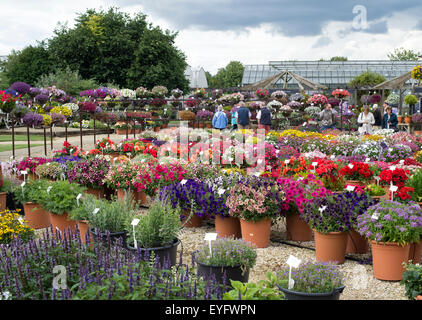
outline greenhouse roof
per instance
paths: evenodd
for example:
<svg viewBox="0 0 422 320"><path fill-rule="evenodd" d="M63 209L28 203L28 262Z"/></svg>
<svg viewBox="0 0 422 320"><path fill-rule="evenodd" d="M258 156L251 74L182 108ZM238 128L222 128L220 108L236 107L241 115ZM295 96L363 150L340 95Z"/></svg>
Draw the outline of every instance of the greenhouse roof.
<svg viewBox="0 0 422 320"><path fill-rule="evenodd" d="M381 74L388 80L398 77L405 73L411 71L413 67L422 63L421 61L400 61L378 60L356 60L354 61L271 61L266 65L246 65L245 68L242 81L242 86L249 85L273 76L283 71L289 71L309 80L326 86L330 88L346 88L349 81L367 70ZM298 88L297 82L293 78L289 83L289 88ZM274 84L274 88L280 88L284 85L281 80ZM414 80L409 80L409 85Z"/></svg>

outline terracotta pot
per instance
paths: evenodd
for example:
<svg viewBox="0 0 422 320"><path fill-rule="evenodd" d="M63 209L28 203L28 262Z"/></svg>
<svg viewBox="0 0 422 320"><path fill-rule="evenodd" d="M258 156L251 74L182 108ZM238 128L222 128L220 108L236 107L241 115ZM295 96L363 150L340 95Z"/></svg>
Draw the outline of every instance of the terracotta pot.
<svg viewBox="0 0 422 320"><path fill-rule="evenodd" d="M422 239L417 243L411 243L410 245L409 252L409 256L408 260L412 260L413 265L414 264L421 263L422 249Z"/></svg>
<svg viewBox="0 0 422 320"><path fill-rule="evenodd" d="M397 119L398 119L398 123L403 123L404 117L402 116L398 116Z"/></svg>
<svg viewBox="0 0 422 320"><path fill-rule="evenodd" d="M364 182L352 180L346 180L345 183L346 185L359 186L366 186L366 183Z"/></svg>
<svg viewBox="0 0 422 320"><path fill-rule="evenodd" d="M409 256L410 244L403 246L396 243L389 243L391 242L383 243L378 243L372 239L371 241L373 261L373 274L375 278L382 280L398 281L402 279L402 275L405 270L404 266L402 264L408 260Z"/></svg>
<svg viewBox="0 0 422 320"><path fill-rule="evenodd" d="M34 229L40 229L49 227L51 223L50 222L50 217L48 213L39 205L35 203L29 202L23 205L24 210L25 218L27 221L29 226Z"/></svg>
<svg viewBox="0 0 422 320"><path fill-rule="evenodd" d="M422 300L422 295L418 295L416 298L416 300Z"/></svg>
<svg viewBox="0 0 422 320"><path fill-rule="evenodd" d="M369 248L369 246L367 238L361 235L357 232L353 230L347 233L347 242L346 253L361 254L367 253Z"/></svg>
<svg viewBox="0 0 422 320"><path fill-rule="evenodd" d="M6 209L7 193L8 192L0 192L0 211L5 211Z"/></svg>
<svg viewBox="0 0 422 320"><path fill-rule="evenodd" d="M159 132L160 131L160 127L154 127L154 132Z"/></svg>
<svg viewBox="0 0 422 320"><path fill-rule="evenodd" d="M195 214L192 215L186 223L186 221L191 214L190 215L190 210L189 210L185 212L184 216L185 216L181 221L181 225L188 228L197 228L202 227L203 218L198 216Z"/></svg>
<svg viewBox="0 0 422 320"><path fill-rule="evenodd" d="M205 126L205 124L203 123L199 123L198 126L198 128L204 128Z"/></svg>
<svg viewBox="0 0 422 320"><path fill-rule="evenodd" d="M212 124L211 123L207 123L206 126L206 128L212 128Z"/></svg>
<svg viewBox="0 0 422 320"><path fill-rule="evenodd" d="M104 188L100 187L102 188L89 188L84 191L84 193L93 195L99 199L103 198L105 197Z"/></svg>
<svg viewBox="0 0 422 320"><path fill-rule="evenodd" d="M168 124L166 123L164 124L163 124L161 128L164 129L168 127Z"/></svg>
<svg viewBox="0 0 422 320"><path fill-rule="evenodd" d="M311 241L312 239L312 231L308 224L301 219L300 220L300 216L298 212L297 212L293 214L288 214L286 217L286 224L287 238L288 240L297 241Z"/></svg>
<svg viewBox="0 0 422 320"><path fill-rule="evenodd" d="M64 213L61 215L50 213L49 213L51 225L52 225L54 231L58 229L59 231L63 233L67 228L69 228L74 232L76 228L76 221L70 219L67 213Z"/></svg>
<svg viewBox="0 0 422 320"><path fill-rule="evenodd" d="M139 205L145 205L146 203L146 196L145 192L141 191L142 192L134 192L134 197L135 201L139 203Z"/></svg>
<svg viewBox="0 0 422 320"><path fill-rule="evenodd" d="M415 135L421 136L422 135L422 131L418 130L415 130L414 132L414 136Z"/></svg>
<svg viewBox="0 0 422 320"><path fill-rule="evenodd" d="M92 237L89 231L90 228L87 221L83 220L78 220L80 221L77 221L78 228L80 232L80 236L82 243L86 243L86 240L87 234L90 238L90 242L92 242Z"/></svg>
<svg viewBox="0 0 422 320"><path fill-rule="evenodd" d="M316 256L316 260L320 262L337 262L337 264L343 264L345 260L345 256L347 244L347 232L330 232L326 234L319 233L318 231L314 230Z"/></svg>
<svg viewBox="0 0 422 320"><path fill-rule="evenodd" d="M412 122L412 118L407 116L407 117L404 118L404 122L407 124L413 123Z"/></svg>
<svg viewBox="0 0 422 320"><path fill-rule="evenodd" d="M215 229L218 234L219 237L233 237L237 239L242 237L241 232L240 222L238 218L230 217L223 217L219 215L217 215L215 219Z"/></svg>
<svg viewBox="0 0 422 320"><path fill-rule="evenodd" d="M142 133L142 129L135 129L135 133L138 134Z"/></svg>
<svg viewBox="0 0 422 320"><path fill-rule="evenodd" d="M264 219L258 222L252 222L240 219L241 227L242 239L254 245L258 248L265 248L269 246L270 240L271 223L271 219Z"/></svg>
<svg viewBox="0 0 422 320"><path fill-rule="evenodd" d="M388 201L388 194L386 193L385 195L381 196L371 196L374 200L379 201L383 199L387 199Z"/></svg>
<svg viewBox="0 0 422 320"><path fill-rule="evenodd" d="M28 176L29 178L29 179L33 180L37 180L38 178L38 177L35 173L29 172Z"/></svg>
<svg viewBox="0 0 422 320"><path fill-rule="evenodd" d="M126 193L130 193L130 195L133 201L134 199L135 201L135 196L132 190L119 189L115 190L117 191L117 199L119 200L123 200L125 196Z"/></svg>
<svg viewBox="0 0 422 320"><path fill-rule="evenodd" d="M118 135L126 135L126 129L115 129L115 133ZM129 131L130 133L130 130Z"/></svg>
<svg viewBox="0 0 422 320"><path fill-rule="evenodd" d="M135 134L135 129L130 129L128 133L129 134Z"/></svg>

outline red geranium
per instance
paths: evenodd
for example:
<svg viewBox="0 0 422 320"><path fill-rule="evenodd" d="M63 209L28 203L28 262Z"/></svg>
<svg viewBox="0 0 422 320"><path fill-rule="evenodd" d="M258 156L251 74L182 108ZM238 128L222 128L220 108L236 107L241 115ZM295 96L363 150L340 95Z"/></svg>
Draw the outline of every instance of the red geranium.
<svg viewBox="0 0 422 320"><path fill-rule="evenodd" d="M343 176L349 180L366 181L367 181L373 177L374 173L370 168L369 164L360 162L351 162L350 164L344 167L340 170L340 172Z"/></svg>
<svg viewBox="0 0 422 320"><path fill-rule="evenodd" d="M391 182L396 186L400 188L404 186L406 181L408 180L408 176L410 172L411 171L398 168L395 168L395 170L391 170L389 169L381 171L380 176L379 174L380 178L381 184L388 185L392 184L391 183Z"/></svg>

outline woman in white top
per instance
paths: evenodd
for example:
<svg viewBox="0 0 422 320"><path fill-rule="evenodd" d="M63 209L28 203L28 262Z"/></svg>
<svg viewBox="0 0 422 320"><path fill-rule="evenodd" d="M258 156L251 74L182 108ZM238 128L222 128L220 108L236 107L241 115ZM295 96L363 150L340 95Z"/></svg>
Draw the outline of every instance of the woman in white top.
<svg viewBox="0 0 422 320"><path fill-rule="evenodd" d="M363 112L360 113L358 119L358 123L361 124L361 125L358 130L361 135L366 134L373 134L373 130L372 126L375 122L375 118L371 112L369 112L369 108L368 106L364 106L363 108Z"/></svg>

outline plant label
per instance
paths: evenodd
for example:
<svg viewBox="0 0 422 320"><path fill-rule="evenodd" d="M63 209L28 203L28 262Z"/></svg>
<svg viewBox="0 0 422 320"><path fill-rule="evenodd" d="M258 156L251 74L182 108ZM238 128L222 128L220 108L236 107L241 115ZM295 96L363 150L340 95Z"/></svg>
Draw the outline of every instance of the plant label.
<svg viewBox="0 0 422 320"><path fill-rule="evenodd" d="M185 180L184 178L180 183L183 185L185 185L187 182L186 178Z"/></svg>
<svg viewBox="0 0 422 320"><path fill-rule="evenodd" d="M370 158L366 158L366 160L364 161L369 162L370 160Z"/></svg>
<svg viewBox="0 0 422 320"><path fill-rule="evenodd" d="M6 292L2 292L0 295L0 300L2 300L1 296L5 299L3 300L7 300L9 299L11 295L9 291L4 291Z"/></svg>
<svg viewBox="0 0 422 320"><path fill-rule="evenodd" d="M137 226L139 224L140 220L141 219L134 218L131 223L132 226Z"/></svg>
<svg viewBox="0 0 422 320"><path fill-rule="evenodd" d="M290 267L294 267L295 268L299 267L299 266L301 262L301 260L296 257L292 255L291 254L286 262Z"/></svg>
<svg viewBox="0 0 422 320"><path fill-rule="evenodd" d="M21 171L22 176L23 175L27 175L27 171L25 170L26 171Z"/></svg>
<svg viewBox="0 0 422 320"><path fill-rule="evenodd" d="M24 220L21 216L20 218L19 216L18 221L21 222L19 223L23 225L24 224Z"/></svg>
<svg viewBox="0 0 422 320"><path fill-rule="evenodd" d="M10 156L10 160L13 160L13 156L14 155Z"/></svg>
<svg viewBox="0 0 422 320"><path fill-rule="evenodd" d="M392 192L396 192L398 190L398 186L391 185L390 187L390 191Z"/></svg>
<svg viewBox="0 0 422 320"><path fill-rule="evenodd" d="M305 179L303 177L299 177L298 180L301 181Z"/></svg>
<svg viewBox="0 0 422 320"><path fill-rule="evenodd" d="M26 182L24 182L26 181L22 182L20 186L23 188L25 186Z"/></svg>
<svg viewBox="0 0 422 320"><path fill-rule="evenodd" d="M53 186L49 186L47 189L47 193L49 193L51 191L52 187Z"/></svg>
<svg viewBox="0 0 422 320"><path fill-rule="evenodd" d="M318 162L312 162L312 166L315 167L318 165Z"/></svg>
<svg viewBox="0 0 422 320"><path fill-rule="evenodd" d="M276 154L278 154L280 151L281 150L276 150Z"/></svg>
<svg viewBox="0 0 422 320"><path fill-rule="evenodd" d="M390 169L392 171L396 170L396 166L391 166Z"/></svg>
<svg viewBox="0 0 422 320"><path fill-rule="evenodd" d="M259 163L257 164L260 164L264 161L261 159L260 158L257 162Z"/></svg>
<svg viewBox="0 0 422 320"><path fill-rule="evenodd" d="M261 173L259 172L257 172L253 174L257 177L260 177Z"/></svg>
<svg viewBox="0 0 422 320"><path fill-rule="evenodd" d="M346 189L348 191L353 192L355 190L355 186L348 185Z"/></svg>
<svg viewBox="0 0 422 320"><path fill-rule="evenodd" d="M145 161L145 159L143 159L142 158L141 163L144 163Z"/></svg>
<svg viewBox="0 0 422 320"><path fill-rule="evenodd" d="M219 188L218 193L220 196L224 194L225 193L225 189L220 189Z"/></svg>
<svg viewBox="0 0 422 320"><path fill-rule="evenodd" d="M218 234L216 233L206 233L204 239L206 241L213 241L217 239Z"/></svg>
<svg viewBox="0 0 422 320"><path fill-rule="evenodd" d="M95 208L93 211L94 216L95 215L99 212L100 208Z"/></svg>
<svg viewBox="0 0 422 320"><path fill-rule="evenodd" d="M405 162L405 160L400 160L399 162L402 166Z"/></svg>
<svg viewBox="0 0 422 320"><path fill-rule="evenodd" d="M354 166L353 164L349 164L348 166L351 170L352 168L353 170Z"/></svg>
<svg viewBox="0 0 422 320"><path fill-rule="evenodd" d="M77 195L79 196L76 197L77 200L81 199L82 195L81 193Z"/></svg>
<svg viewBox="0 0 422 320"><path fill-rule="evenodd" d="M51 163L49 163L51 162L47 163L47 166L50 166Z"/></svg>
<svg viewBox="0 0 422 320"><path fill-rule="evenodd" d="M285 160L284 162L287 166L290 162L290 160Z"/></svg>
<svg viewBox="0 0 422 320"><path fill-rule="evenodd" d="M331 155L330 157L333 161L335 159L335 155Z"/></svg>

